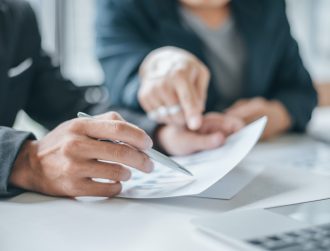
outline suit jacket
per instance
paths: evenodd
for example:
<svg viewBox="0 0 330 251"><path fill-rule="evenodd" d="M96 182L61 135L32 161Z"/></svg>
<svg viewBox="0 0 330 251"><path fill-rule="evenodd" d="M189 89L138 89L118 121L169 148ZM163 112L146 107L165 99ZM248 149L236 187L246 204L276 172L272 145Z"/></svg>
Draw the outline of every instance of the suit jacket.
<svg viewBox="0 0 330 251"><path fill-rule="evenodd" d="M165 46L174 46L188 50L208 65L203 49L203 43L194 32L185 28L178 12L179 0L166 0L162 1L148 0L97 0L97 54L106 76L106 84L112 94L111 99L114 104L124 105L141 111L137 98L137 93L139 86L138 68L143 60L152 50ZM232 0L230 4L233 18L244 43L247 56L244 71L244 88L242 98L249 98L258 96L279 101L286 107L293 120L293 130L298 131L304 130L313 110L317 103L317 96L312 84L312 81L302 62L296 41L292 38L285 10L285 0ZM214 79L211 79L208 92L207 111L214 111L218 100L222 97L215 87Z"/></svg>
<svg viewBox="0 0 330 251"><path fill-rule="evenodd" d="M135 113L128 110L108 106L107 103L97 104L90 104L84 98L87 88L78 88L71 82L63 78L58 67L55 67L51 64L50 59L41 49L41 40L34 12L27 2L18 0L0 0L0 196L11 196L16 194L19 190L8 186L8 180L13 164L20 149L26 140L35 138L30 132L19 132L11 128L18 111L22 109L26 111L32 118L49 129L53 128L63 121L74 118L78 111L85 111L94 114L106 111L110 109L122 112L125 118L147 130L151 135L156 125L141 114Z"/></svg>

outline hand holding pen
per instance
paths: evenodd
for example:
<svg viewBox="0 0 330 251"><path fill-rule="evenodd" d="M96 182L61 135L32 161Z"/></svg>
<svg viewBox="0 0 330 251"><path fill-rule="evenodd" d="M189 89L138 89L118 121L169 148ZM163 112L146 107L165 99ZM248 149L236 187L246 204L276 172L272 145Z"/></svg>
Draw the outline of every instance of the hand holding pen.
<svg viewBox="0 0 330 251"><path fill-rule="evenodd" d="M96 119L83 118L79 118L68 121L62 124L52 131L41 140L30 140L25 143L15 162L10 179L10 185L22 188L27 190L55 196L77 197L78 196L92 196L111 197L120 193L122 188L120 182L129 180L131 176L131 171L124 166L129 166L137 169L143 172L148 173L153 170L153 163L144 151L152 148L152 141L148 135L142 130L135 126L123 120L117 113L109 113L93 117ZM118 141L126 142L128 144L118 144L98 140L109 138ZM94 178L108 179L114 182L111 183L99 183L92 180ZM109 163L101 162L98 160L106 160L111 162Z"/></svg>
<svg viewBox="0 0 330 251"><path fill-rule="evenodd" d="M189 176L193 176L193 174L178 163L173 160L165 155L151 148L143 150L142 151L149 157L155 161L156 161L164 165L164 166L182 174ZM129 144L129 142L112 139L106 138L108 139L100 139L103 141L109 142L115 144ZM88 118L93 119L96 117L94 117L82 112L78 112L78 117L83 118Z"/></svg>

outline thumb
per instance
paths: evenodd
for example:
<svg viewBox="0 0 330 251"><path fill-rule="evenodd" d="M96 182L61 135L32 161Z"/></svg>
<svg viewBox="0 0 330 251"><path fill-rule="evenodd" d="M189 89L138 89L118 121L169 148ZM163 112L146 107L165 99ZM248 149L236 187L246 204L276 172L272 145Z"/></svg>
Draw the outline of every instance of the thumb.
<svg viewBox="0 0 330 251"><path fill-rule="evenodd" d="M224 134L220 132L217 132L209 134L203 134L195 132L188 132L186 136L186 140L184 140L188 145L186 149L188 150L187 154L202 151L213 149L219 147L225 143L225 139L226 139Z"/></svg>

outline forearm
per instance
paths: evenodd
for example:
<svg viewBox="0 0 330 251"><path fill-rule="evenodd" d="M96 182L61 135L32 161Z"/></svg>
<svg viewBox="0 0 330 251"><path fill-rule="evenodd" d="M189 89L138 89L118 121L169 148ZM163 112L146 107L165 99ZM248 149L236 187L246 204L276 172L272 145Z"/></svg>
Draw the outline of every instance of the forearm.
<svg viewBox="0 0 330 251"><path fill-rule="evenodd" d="M34 137L31 133L25 132L20 132L10 128L0 127L0 170L0 197L11 197L17 195L23 191L23 190L17 188L11 185L9 181L12 171L15 162L25 142L29 139L34 139Z"/></svg>

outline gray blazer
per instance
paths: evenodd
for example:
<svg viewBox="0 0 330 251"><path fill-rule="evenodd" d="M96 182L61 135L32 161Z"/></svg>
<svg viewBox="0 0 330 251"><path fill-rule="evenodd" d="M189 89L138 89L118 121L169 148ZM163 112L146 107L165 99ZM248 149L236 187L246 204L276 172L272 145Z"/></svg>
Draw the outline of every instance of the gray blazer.
<svg viewBox="0 0 330 251"><path fill-rule="evenodd" d="M179 13L180 0L165 0L161 1L149 0L97 0L97 53L106 77L106 85L112 95L112 104L123 105L142 111L138 102L137 95L140 83L138 72L139 67L144 58L153 50L165 46L173 46L185 49L195 55L213 70L205 55L204 44L196 34L182 23ZM311 79L302 62L299 52L298 45L291 35L290 28L286 14L285 0L232 0L230 3L232 15L245 47L247 56L244 68L244 87L240 98L262 97L279 101L285 106L291 116L293 123L292 130L300 132L304 131L314 109L317 103L317 94L313 87ZM205 112L220 111L217 105L222 98L222 93L216 89L216 79L211 78Z"/></svg>

